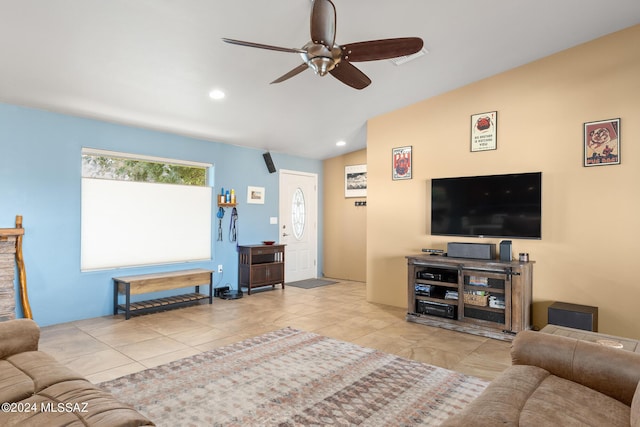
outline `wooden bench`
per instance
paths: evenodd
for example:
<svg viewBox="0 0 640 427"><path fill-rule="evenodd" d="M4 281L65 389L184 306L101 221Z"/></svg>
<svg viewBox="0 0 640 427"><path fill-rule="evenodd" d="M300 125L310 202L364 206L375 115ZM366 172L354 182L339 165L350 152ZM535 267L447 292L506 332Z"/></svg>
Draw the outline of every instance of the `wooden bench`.
<svg viewBox="0 0 640 427"><path fill-rule="evenodd" d="M139 275L120 277L113 277L114 289L114 315L117 315L119 310L124 311L126 320L130 318L131 314L139 314L189 305L204 299L209 299L209 304L213 303L213 291L212 270L200 269L187 270ZM195 286L195 293L190 293L169 297L154 299L131 303L131 295L141 294L182 288ZM209 285L209 295L200 293L200 285ZM125 295L125 304L119 304L119 294Z"/></svg>

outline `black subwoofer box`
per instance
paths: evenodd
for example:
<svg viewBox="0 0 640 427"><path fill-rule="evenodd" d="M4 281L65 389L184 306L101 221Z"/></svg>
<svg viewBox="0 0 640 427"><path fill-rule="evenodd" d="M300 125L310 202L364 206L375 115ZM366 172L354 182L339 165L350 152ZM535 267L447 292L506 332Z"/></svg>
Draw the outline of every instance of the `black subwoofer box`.
<svg viewBox="0 0 640 427"><path fill-rule="evenodd" d="M556 302L548 307L548 323L554 325L562 326L577 329L596 332L598 331L598 308L596 307L560 302Z"/></svg>
<svg viewBox="0 0 640 427"><path fill-rule="evenodd" d="M488 243L465 243L449 242L447 245L447 256L457 258L467 258L476 259L491 260L496 258L496 245Z"/></svg>

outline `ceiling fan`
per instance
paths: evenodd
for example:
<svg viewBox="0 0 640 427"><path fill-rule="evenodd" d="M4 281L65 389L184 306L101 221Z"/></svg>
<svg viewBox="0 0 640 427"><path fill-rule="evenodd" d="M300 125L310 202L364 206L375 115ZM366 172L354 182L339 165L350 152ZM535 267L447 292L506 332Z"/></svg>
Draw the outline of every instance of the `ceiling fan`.
<svg viewBox="0 0 640 427"><path fill-rule="evenodd" d="M301 48L287 48L232 39L223 38L223 42L249 47L300 54L304 62L292 70L270 83L280 83L310 68L318 75L323 76L328 73L347 85L357 89L362 89L368 86L372 81L350 62L357 62L389 59L413 54L421 50L423 46L422 39L415 37L397 38L367 41L348 44L341 46L335 43L336 23L336 13L335 6L331 0L313 0L313 5L311 13L310 26L311 40Z"/></svg>

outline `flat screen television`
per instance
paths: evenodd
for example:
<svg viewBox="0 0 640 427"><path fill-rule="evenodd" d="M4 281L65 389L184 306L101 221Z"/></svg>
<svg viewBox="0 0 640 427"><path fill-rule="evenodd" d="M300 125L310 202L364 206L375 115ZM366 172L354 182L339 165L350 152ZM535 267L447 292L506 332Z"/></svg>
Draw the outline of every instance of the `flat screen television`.
<svg viewBox="0 0 640 427"><path fill-rule="evenodd" d="M541 172L512 174L432 179L431 186L431 235L483 237L501 237L531 239L541 239Z"/></svg>

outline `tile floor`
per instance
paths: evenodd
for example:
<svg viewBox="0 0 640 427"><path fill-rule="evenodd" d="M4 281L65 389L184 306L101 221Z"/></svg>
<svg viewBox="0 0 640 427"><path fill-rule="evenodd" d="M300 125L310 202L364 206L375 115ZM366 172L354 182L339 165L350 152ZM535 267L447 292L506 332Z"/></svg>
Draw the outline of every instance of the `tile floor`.
<svg viewBox="0 0 640 427"><path fill-rule="evenodd" d="M405 321L405 309L366 302L366 286L360 282L342 281L336 284L310 289L269 287L252 291L252 295L236 300L214 299L213 305L205 304L124 319L124 315L102 317L43 327L41 335L40 349L47 352L94 383L105 381L288 326L351 342L490 380L510 365L510 343L492 339L426 326Z"/></svg>

